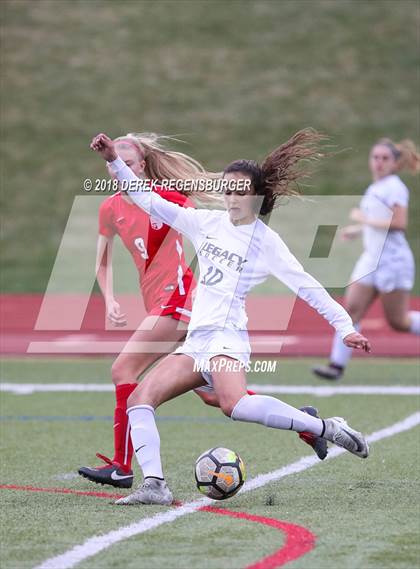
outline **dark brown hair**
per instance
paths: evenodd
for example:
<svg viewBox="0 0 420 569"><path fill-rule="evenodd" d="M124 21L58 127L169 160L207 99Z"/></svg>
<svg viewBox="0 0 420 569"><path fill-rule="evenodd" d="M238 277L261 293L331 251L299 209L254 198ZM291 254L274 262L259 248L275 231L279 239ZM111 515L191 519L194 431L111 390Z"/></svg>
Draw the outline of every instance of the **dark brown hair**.
<svg viewBox="0 0 420 569"><path fill-rule="evenodd" d="M261 217L269 214L278 203L280 198L284 196L300 195L298 181L310 174L308 167L309 164L323 156L319 149L320 143L327 138L313 129L307 128L297 132L289 140L272 151L263 161L260 166L255 160L237 160L228 165L224 170L224 174L235 172L240 172L248 176L256 194L264 196L260 211Z"/></svg>

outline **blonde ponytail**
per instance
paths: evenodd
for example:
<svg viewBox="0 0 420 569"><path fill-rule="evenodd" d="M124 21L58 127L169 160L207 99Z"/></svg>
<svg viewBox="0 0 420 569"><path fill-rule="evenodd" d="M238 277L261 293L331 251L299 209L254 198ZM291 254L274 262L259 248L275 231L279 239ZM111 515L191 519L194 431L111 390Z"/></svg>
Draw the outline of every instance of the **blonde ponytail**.
<svg viewBox="0 0 420 569"><path fill-rule="evenodd" d="M203 167L201 163L186 154L179 152L167 149L165 143L169 142L179 142L179 140L171 136L159 135L155 133L128 133L127 135L116 138L113 142L126 142L136 147L142 159L144 159L146 164L145 169L145 174L148 178L159 181L175 179L179 180L216 179L221 177L222 173L210 172ZM211 192L195 192L192 190L179 190L182 194L207 204L216 203L221 203L222 199L221 193Z"/></svg>
<svg viewBox="0 0 420 569"><path fill-rule="evenodd" d="M375 144L386 146L390 148L397 163L397 171L401 171L405 170L410 172L413 174L420 172L420 154L412 140L405 139L397 143L388 138L382 138Z"/></svg>

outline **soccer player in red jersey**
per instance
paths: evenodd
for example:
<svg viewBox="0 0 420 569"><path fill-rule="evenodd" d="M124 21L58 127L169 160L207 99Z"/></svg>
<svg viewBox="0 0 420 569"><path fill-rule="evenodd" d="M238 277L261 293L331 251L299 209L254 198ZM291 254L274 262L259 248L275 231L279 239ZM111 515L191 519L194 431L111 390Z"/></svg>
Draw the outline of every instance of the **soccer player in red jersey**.
<svg viewBox="0 0 420 569"><path fill-rule="evenodd" d="M99 209L99 232L97 250L97 279L105 300L107 317L116 327L126 326L127 321L113 293L112 250L114 237L118 235L131 255L136 266L145 307L148 314L112 365L111 373L116 392L116 405L114 415L114 456L112 460L101 454L96 455L106 463L101 467L80 467L79 474L97 483L129 488L133 481L131 462L133 451L127 414L127 399L137 385L137 380L154 362L174 349L177 342L184 339L192 308L192 292L195 286L194 275L185 262L182 236L159 220L154 220L139 208L123 193L118 192L105 200ZM130 134L115 140L120 155L139 177L150 179L191 179L210 176L199 163L184 154L165 150L159 143L159 137L151 134L136 135ZM180 192L163 190L158 186L153 189L166 199L184 207L194 207L193 202ZM218 405L215 395L205 391L196 390L197 394L207 403L214 406Z"/></svg>

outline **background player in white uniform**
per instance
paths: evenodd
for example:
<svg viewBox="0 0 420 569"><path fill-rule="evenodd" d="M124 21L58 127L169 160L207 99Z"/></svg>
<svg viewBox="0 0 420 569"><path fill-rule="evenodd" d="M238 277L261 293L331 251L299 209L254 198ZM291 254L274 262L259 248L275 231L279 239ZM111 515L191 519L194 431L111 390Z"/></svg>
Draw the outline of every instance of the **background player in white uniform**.
<svg viewBox="0 0 420 569"><path fill-rule="evenodd" d="M364 251L355 266L350 279L351 283L347 289L345 303L356 329L360 329L360 322L370 306L379 294L387 321L392 328L398 331L420 334L420 311L409 311L410 292L414 283L415 268L413 255L405 235L408 218L409 190L396 173L405 169L415 173L420 170L420 156L416 151L415 145L409 139L396 144L389 139L381 139L372 147L369 157L369 166L373 181L366 191L359 208L352 210L350 218L357 223L344 229L342 235L344 239L351 239L362 234ZM340 378L351 356L351 350L344 345L336 334L333 342L329 365L312 368L313 372L320 378L335 380Z"/></svg>
<svg viewBox="0 0 420 569"><path fill-rule="evenodd" d="M176 353L168 356L152 370L129 397L128 410L134 449L145 479L143 485L132 494L119 500L119 504L153 503L168 504L172 502L172 495L164 480L160 455L160 440L155 421L155 409L164 402L206 383L214 386L222 411L234 420L257 423L279 429L310 432L336 444L363 458L368 455L368 446L363 436L349 427L344 420L335 418L324 420L309 415L273 397L247 394L245 365L249 362L250 349L246 327L245 297L249 290L272 274L287 285L328 320L349 347L370 350L369 341L354 330L351 319L344 309L330 297L320 284L306 272L279 236L258 218L258 213L264 215L272 211L277 197L290 193L290 185L303 175L296 165L300 159L309 159L318 155L317 144L320 136L312 130L303 130L270 154L260 167L256 162L241 160L233 163L225 169L224 177L233 181L244 180L252 182L249 191L228 191L225 195L226 211L182 208L149 191L130 191L129 195L135 203L150 214L184 234L192 241L197 253L200 269L200 278L186 342ZM136 187L140 181L126 164L116 154L112 140L103 133L93 139L91 147L102 155L121 182L132 181Z"/></svg>

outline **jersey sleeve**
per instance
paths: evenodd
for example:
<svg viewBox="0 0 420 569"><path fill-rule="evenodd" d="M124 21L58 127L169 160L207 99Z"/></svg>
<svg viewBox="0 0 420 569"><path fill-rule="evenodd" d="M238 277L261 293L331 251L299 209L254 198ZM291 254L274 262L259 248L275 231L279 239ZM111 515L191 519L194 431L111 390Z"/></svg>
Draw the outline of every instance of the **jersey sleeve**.
<svg viewBox="0 0 420 569"><path fill-rule="evenodd" d="M163 188L158 186L154 191L159 195L168 201L172 202L179 205L183 207L190 207L194 208L195 207L192 201L186 196L178 191L166 190Z"/></svg>
<svg viewBox="0 0 420 569"><path fill-rule="evenodd" d="M389 182L386 194L386 202L387 206L391 208L395 206L399 206L407 208L409 201L409 191L405 184L396 176L392 181Z"/></svg>
<svg viewBox="0 0 420 569"><path fill-rule="evenodd" d="M99 210L98 223L98 230L100 234L106 237L110 237L114 236L116 232L113 222L113 213L111 204L110 199L106 199L105 201L101 203Z"/></svg>
<svg viewBox="0 0 420 569"><path fill-rule="evenodd" d="M166 224L193 240L195 236L199 233L199 219L198 210L189 207L185 207L164 198L156 192L149 189L141 189L145 181L139 179L120 157L119 157L108 165L116 175L119 181L124 184L128 194L134 203L148 214L159 219Z"/></svg>
<svg viewBox="0 0 420 569"><path fill-rule="evenodd" d="M333 326L343 339L348 335L355 332L354 326L350 317L343 307L331 297L321 284L313 277L307 273L299 262L294 256L280 237L273 232L269 243L267 261L268 271L287 286L321 315Z"/></svg>

